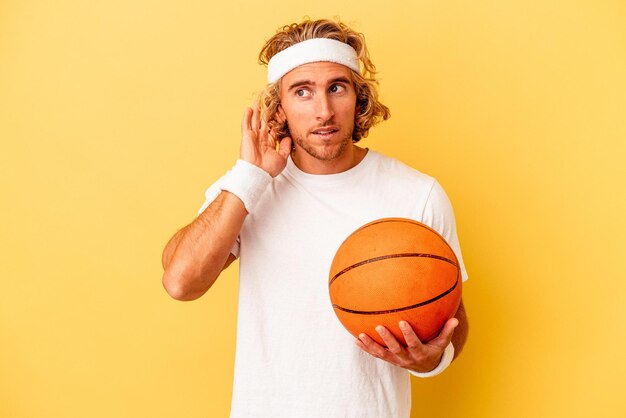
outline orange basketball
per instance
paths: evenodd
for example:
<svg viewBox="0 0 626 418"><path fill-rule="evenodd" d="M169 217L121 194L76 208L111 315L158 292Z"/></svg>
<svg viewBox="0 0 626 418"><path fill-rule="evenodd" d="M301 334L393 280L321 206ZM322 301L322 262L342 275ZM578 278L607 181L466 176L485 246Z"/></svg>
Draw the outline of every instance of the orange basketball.
<svg viewBox="0 0 626 418"><path fill-rule="evenodd" d="M403 345L405 341L398 324L402 319L409 323L421 341L425 342L437 336L446 321L454 316L461 301L461 275L457 258L449 245L436 231L417 221L401 218L386 218L368 223L355 231L342 243L333 260L329 276L329 290L331 302L336 315L347 330L356 337L361 333L365 333L384 346L386 345L375 330L376 325L384 325Z"/></svg>

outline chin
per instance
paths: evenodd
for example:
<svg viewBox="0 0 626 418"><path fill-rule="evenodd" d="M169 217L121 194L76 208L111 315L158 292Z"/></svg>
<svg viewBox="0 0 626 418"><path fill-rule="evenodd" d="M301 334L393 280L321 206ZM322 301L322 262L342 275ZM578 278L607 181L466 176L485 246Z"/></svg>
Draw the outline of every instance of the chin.
<svg viewBox="0 0 626 418"><path fill-rule="evenodd" d="M339 134L337 139L325 141L315 137L313 134L299 135L293 135L294 143L301 152L305 153L314 158L321 161L331 161L340 158L349 148L349 146L352 142L352 129L348 132L343 132Z"/></svg>
<svg viewBox="0 0 626 418"><path fill-rule="evenodd" d="M340 158L346 151L351 142L351 136L344 138L340 143L321 145L316 145L297 139L295 142L301 150L317 160L324 161L331 161Z"/></svg>

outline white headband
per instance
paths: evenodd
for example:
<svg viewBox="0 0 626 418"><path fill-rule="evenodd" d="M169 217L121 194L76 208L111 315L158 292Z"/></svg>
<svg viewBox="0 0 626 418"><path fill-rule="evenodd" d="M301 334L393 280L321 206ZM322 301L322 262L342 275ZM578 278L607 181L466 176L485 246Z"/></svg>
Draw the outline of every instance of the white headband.
<svg viewBox="0 0 626 418"><path fill-rule="evenodd" d="M356 52L352 47L345 43L333 39L323 38L314 38L297 43L279 52L272 57L268 64L268 83L272 83L278 80L284 75L295 68L306 63L317 62L332 62L344 65L357 72L360 70L358 57Z"/></svg>

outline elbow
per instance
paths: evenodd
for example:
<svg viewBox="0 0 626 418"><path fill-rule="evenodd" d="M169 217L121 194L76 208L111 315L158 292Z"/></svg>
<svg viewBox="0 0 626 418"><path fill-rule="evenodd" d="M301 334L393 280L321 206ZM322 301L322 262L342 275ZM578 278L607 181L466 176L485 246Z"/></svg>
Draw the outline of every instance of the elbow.
<svg viewBox="0 0 626 418"><path fill-rule="evenodd" d="M186 283L181 277L174 275L170 272L166 271L163 276L162 283L164 288L170 297L176 300L181 301L191 301L197 299L205 293L205 292L198 293L197 291L193 291L190 286L185 284Z"/></svg>
<svg viewBox="0 0 626 418"><path fill-rule="evenodd" d="M219 273L212 265L204 268L199 267L198 263L176 260L170 260L168 264L164 267L164 273L162 279L162 283L164 288L171 298L181 301L190 301L198 299L207 292L218 277Z"/></svg>

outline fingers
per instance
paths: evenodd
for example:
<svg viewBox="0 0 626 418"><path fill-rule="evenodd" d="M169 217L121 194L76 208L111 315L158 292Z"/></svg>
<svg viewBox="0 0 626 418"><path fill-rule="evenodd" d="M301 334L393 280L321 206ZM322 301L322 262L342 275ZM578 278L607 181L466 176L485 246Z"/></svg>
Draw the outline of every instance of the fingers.
<svg viewBox="0 0 626 418"><path fill-rule="evenodd" d="M410 355L406 348L402 345L388 329L380 325L376 327L376 331L380 336L386 345L386 348L377 343L374 339L363 333L359 335L359 338L355 340L356 344L362 349L372 355L383 360L390 362L397 365L403 366L407 364L411 361Z"/></svg>
<svg viewBox="0 0 626 418"><path fill-rule="evenodd" d="M260 121L259 133L259 137L262 143L267 143L270 147L275 148L276 142L275 138L270 131L266 121L264 119Z"/></svg>
<svg viewBox="0 0 626 418"><path fill-rule="evenodd" d="M445 324L438 336L428 342L428 344L440 346L444 347L448 345L451 340L455 328L458 326L459 322L457 318L450 318ZM421 342L409 323L405 321L400 321L399 326L404 336L408 349L417 350L424 348L425 343Z"/></svg>
<svg viewBox="0 0 626 418"><path fill-rule="evenodd" d="M292 141L290 137L285 137L279 142L278 152L280 156L286 159L289 155L291 151L292 145Z"/></svg>
<svg viewBox="0 0 626 418"><path fill-rule="evenodd" d="M423 345L408 322L404 321L400 321L399 324L400 329L403 335L408 348L411 349L420 349Z"/></svg>
<svg viewBox="0 0 626 418"><path fill-rule="evenodd" d="M362 332L355 341L356 345L366 352L373 356L399 366L412 370L423 372L433 370L439 363L444 350L451 340L454 329L458 326L459 322L455 317L446 322L440 334L434 339L426 343L421 342L409 323L405 321L400 321L399 326L406 343L408 347L404 347L398 339L387 329L380 325L376 327L376 330L388 348L383 347L370 337Z"/></svg>
<svg viewBox="0 0 626 418"><path fill-rule="evenodd" d="M253 109L251 123L251 129L254 131L258 131L260 127L260 110L258 105L259 104L255 102L254 106L253 104Z"/></svg>
<svg viewBox="0 0 626 418"><path fill-rule="evenodd" d="M242 120L242 124L241 128L242 130L242 134L244 134L252 129L251 126L251 120L253 112L252 108L247 107L244 112L244 114Z"/></svg>
<svg viewBox="0 0 626 418"><path fill-rule="evenodd" d="M256 103L252 108L248 107L245 109L244 114L242 120L242 135L251 131L255 132L259 130L260 121L259 115L260 111Z"/></svg>
<svg viewBox="0 0 626 418"><path fill-rule="evenodd" d="M403 353L404 349L401 345L393 335L388 329L380 325L376 327L377 334L378 333L385 343L389 351L396 355L399 355Z"/></svg>
<svg viewBox="0 0 626 418"><path fill-rule="evenodd" d="M242 134L251 133L258 137L263 137L265 140L269 135L270 139L270 143L276 144L276 139L272 132L268 129L268 124L265 118L261 119L261 112L258 103L255 102L252 107L247 107L244 113L242 121Z"/></svg>
<svg viewBox="0 0 626 418"><path fill-rule="evenodd" d="M386 349L381 346L375 341L367 335L361 332L358 339L355 340L355 343L362 349L368 353L376 357L383 359L387 357L388 353Z"/></svg>

